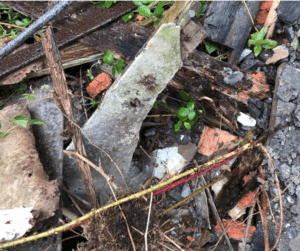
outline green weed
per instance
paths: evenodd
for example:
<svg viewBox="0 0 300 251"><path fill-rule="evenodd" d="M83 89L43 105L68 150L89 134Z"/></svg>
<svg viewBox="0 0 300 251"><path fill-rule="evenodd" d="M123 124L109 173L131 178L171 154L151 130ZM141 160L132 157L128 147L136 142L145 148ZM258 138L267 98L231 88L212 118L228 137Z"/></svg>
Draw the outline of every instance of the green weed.
<svg viewBox="0 0 300 251"><path fill-rule="evenodd" d="M262 48L269 49L271 49L277 46L277 41L276 41L269 39L264 39L264 38L266 34L266 29L264 26L261 30L256 32L251 35L251 39L248 40L248 45L251 46L251 45L254 46L254 55L257 56L259 55L262 50Z"/></svg>
<svg viewBox="0 0 300 251"><path fill-rule="evenodd" d="M176 114L179 119L179 121L175 124L174 128L175 132L178 132L183 124L185 128L189 130L192 128L192 124L197 122L199 117L197 113L199 113L198 112L195 105L195 99L189 95L185 92L184 91L180 91L179 93L181 97L185 102L186 100L186 105L182 107L179 108L176 112Z"/></svg>
<svg viewBox="0 0 300 251"><path fill-rule="evenodd" d="M107 64L112 67L112 73L113 77L115 76L116 72L120 74L123 72L124 60L120 59L122 60L115 61L114 55L109 49L105 54L103 58L103 62Z"/></svg>

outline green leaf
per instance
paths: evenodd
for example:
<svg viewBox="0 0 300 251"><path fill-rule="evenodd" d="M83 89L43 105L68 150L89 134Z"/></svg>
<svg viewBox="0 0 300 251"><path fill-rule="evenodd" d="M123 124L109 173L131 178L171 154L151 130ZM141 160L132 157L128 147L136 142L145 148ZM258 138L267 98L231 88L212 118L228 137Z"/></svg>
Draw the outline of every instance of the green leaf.
<svg viewBox="0 0 300 251"><path fill-rule="evenodd" d="M248 46L254 45L252 46L254 46L258 44L258 42L256 40L250 39L248 41Z"/></svg>
<svg viewBox="0 0 300 251"><path fill-rule="evenodd" d="M256 32L252 34L251 33L251 38L254 40L259 40L257 38L259 34L259 31Z"/></svg>
<svg viewBox="0 0 300 251"><path fill-rule="evenodd" d="M139 5L141 6L138 6L137 10L139 14L147 17L152 17L152 15L151 11L148 6L144 5Z"/></svg>
<svg viewBox="0 0 300 251"><path fill-rule="evenodd" d="M118 60L115 66L116 70L119 74L123 72L123 70L124 60L120 59L122 60Z"/></svg>
<svg viewBox="0 0 300 251"><path fill-rule="evenodd" d="M29 119L30 119L30 116L28 115L18 115L14 117L13 122L18 125L25 128L27 127Z"/></svg>
<svg viewBox="0 0 300 251"><path fill-rule="evenodd" d="M92 99L90 103L91 106L93 107L99 103L100 102L95 99Z"/></svg>
<svg viewBox="0 0 300 251"><path fill-rule="evenodd" d="M259 31L258 35L257 35L255 40L263 40L265 36L266 32L266 28L264 27Z"/></svg>
<svg viewBox="0 0 300 251"><path fill-rule="evenodd" d="M14 38L16 37L16 32L13 30L11 30L10 35L13 39Z"/></svg>
<svg viewBox="0 0 300 251"><path fill-rule="evenodd" d="M299 44L297 36L295 36L291 44L291 45L294 49L295 50L296 50Z"/></svg>
<svg viewBox="0 0 300 251"><path fill-rule="evenodd" d="M122 18L124 22L129 22L127 21L131 20L134 15L134 14L135 13L131 12L123 16L122 17Z"/></svg>
<svg viewBox="0 0 300 251"><path fill-rule="evenodd" d="M30 100L36 98L36 95L33 93L29 93L31 94L21 94L23 95L23 99Z"/></svg>
<svg viewBox="0 0 300 251"><path fill-rule="evenodd" d="M141 1L145 4L150 4L156 2L154 1Z"/></svg>
<svg viewBox="0 0 300 251"><path fill-rule="evenodd" d="M191 121L192 123L196 123L198 120L198 115L196 113L195 116Z"/></svg>
<svg viewBox="0 0 300 251"><path fill-rule="evenodd" d="M158 107L158 102L156 100L153 105L153 109L156 110ZM0 128L1 128L1 127L0 126Z"/></svg>
<svg viewBox="0 0 300 251"><path fill-rule="evenodd" d="M254 47L254 54L256 58L260 53L262 49L262 47L257 45Z"/></svg>
<svg viewBox="0 0 300 251"><path fill-rule="evenodd" d="M116 69L115 65L112 69L112 75L114 78L116 73Z"/></svg>
<svg viewBox="0 0 300 251"><path fill-rule="evenodd" d="M28 121L28 124L45 125L46 125L48 124L43 121L38 119L32 119Z"/></svg>
<svg viewBox="0 0 300 251"><path fill-rule="evenodd" d="M159 19L157 20L153 23L153 25L155 28L159 23L161 20L162 19Z"/></svg>
<svg viewBox="0 0 300 251"><path fill-rule="evenodd" d="M192 127L190 123L188 122L184 122L184 125L187 130L190 130Z"/></svg>
<svg viewBox="0 0 300 251"><path fill-rule="evenodd" d="M8 132L1 132L0 130L0 137L3 138L7 137L10 133Z"/></svg>
<svg viewBox="0 0 300 251"><path fill-rule="evenodd" d="M277 46L277 41L269 39L266 39L262 41L261 46L266 49L271 49Z"/></svg>
<svg viewBox="0 0 300 251"><path fill-rule="evenodd" d="M206 41L204 41L205 47L208 53L210 54L217 50L218 50L218 46L210 42Z"/></svg>
<svg viewBox="0 0 300 251"><path fill-rule="evenodd" d="M105 4L104 4L106 8L112 7L111 6L113 3L113 1L105 1Z"/></svg>
<svg viewBox="0 0 300 251"><path fill-rule="evenodd" d="M179 93L182 99L186 101L189 101L191 97L190 95L189 95L185 92L181 90L180 92L179 90Z"/></svg>
<svg viewBox="0 0 300 251"><path fill-rule="evenodd" d="M188 116L189 112L189 110L188 109L184 107L180 107L177 111L177 114L182 117Z"/></svg>
<svg viewBox="0 0 300 251"><path fill-rule="evenodd" d="M162 1L160 2L159 2L154 11L154 13L155 17L160 18L164 17L163 16L163 12L164 12L163 6L165 5L166 1Z"/></svg>
<svg viewBox="0 0 300 251"><path fill-rule="evenodd" d="M0 122L0 130L2 128L2 124Z"/></svg>
<svg viewBox="0 0 300 251"><path fill-rule="evenodd" d="M105 54L103 58L103 61L109 65L110 66L112 66L114 62L114 55L109 49Z"/></svg>
<svg viewBox="0 0 300 251"><path fill-rule="evenodd" d="M15 22L16 25L21 26L25 26L25 23L21 22L23 21L17 20Z"/></svg>
<svg viewBox="0 0 300 251"><path fill-rule="evenodd" d="M187 102L186 107L190 110L188 111L193 111L195 106L194 107L194 102L192 101L188 101L190 102Z"/></svg>
<svg viewBox="0 0 300 251"><path fill-rule="evenodd" d="M133 1L133 5L134 4L138 6L139 6L143 5L143 1Z"/></svg>
<svg viewBox="0 0 300 251"><path fill-rule="evenodd" d="M178 121L175 125L174 128L175 132L178 132L180 130L182 123L182 121Z"/></svg>
<svg viewBox="0 0 300 251"><path fill-rule="evenodd" d="M191 121L195 118L196 114L195 111L193 111L189 113L188 116L189 120L191 120Z"/></svg>

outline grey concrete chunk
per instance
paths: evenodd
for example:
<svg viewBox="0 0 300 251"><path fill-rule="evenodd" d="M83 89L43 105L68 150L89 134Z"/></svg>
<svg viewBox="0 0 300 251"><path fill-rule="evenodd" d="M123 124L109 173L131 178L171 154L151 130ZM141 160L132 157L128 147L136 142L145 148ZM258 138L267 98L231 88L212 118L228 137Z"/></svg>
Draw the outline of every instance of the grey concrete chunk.
<svg viewBox="0 0 300 251"><path fill-rule="evenodd" d="M296 106L296 104L289 102L283 102L282 100L278 100L277 107L276 116L281 116L285 114L289 114L289 115L295 110Z"/></svg>
<svg viewBox="0 0 300 251"><path fill-rule="evenodd" d="M300 70L291 66L287 65L285 66L283 70L281 75L279 77L279 84L277 94L276 92L277 97L286 102L288 102L296 98L297 98L300 93Z"/></svg>
<svg viewBox="0 0 300 251"><path fill-rule="evenodd" d="M106 173L113 176L116 184L120 186L125 186L125 183L117 168L119 168L123 174L127 183L129 183L130 165L133 153L137 145L139 138L139 131L143 121L152 107L158 95L166 86L173 77L182 64L180 56L180 27L173 24L164 24L158 30L132 64L127 69L120 79L116 80L107 93L102 103L85 125L83 129L83 136L88 157L92 161L98 165L100 158L103 169ZM64 177L70 191L82 197L85 197L84 187L80 177L75 159L66 155L64 166ZM97 173L92 170L95 186L97 191L100 195L101 205L107 201L110 191L104 179ZM72 143L67 149L73 151L74 147Z"/></svg>

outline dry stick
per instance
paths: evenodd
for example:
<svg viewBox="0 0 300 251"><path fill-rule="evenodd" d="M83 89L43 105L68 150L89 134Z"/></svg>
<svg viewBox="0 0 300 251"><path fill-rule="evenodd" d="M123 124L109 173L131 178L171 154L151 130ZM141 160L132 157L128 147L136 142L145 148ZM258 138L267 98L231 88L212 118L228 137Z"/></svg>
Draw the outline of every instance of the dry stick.
<svg viewBox="0 0 300 251"><path fill-rule="evenodd" d="M63 152L69 155L75 156L79 159L83 161L89 165L102 175L106 180L112 186L115 191L118 187L112 180L104 171L101 166L98 166L96 165L92 162L83 156L76 152L69 151L65 150L63 150Z"/></svg>
<svg viewBox="0 0 300 251"><path fill-rule="evenodd" d="M130 195L115 202L109 204L90 212L83 216L70 222L65 225L54 228L39 234L34 235L26 237L13 241L1 244L0 245L0 249L9 247L17 245L47 237L51 235L60 233L73 227L79 225L93 217L101 212L113 207L121 204L141 197L145 195L155 191L168 185L179 179L183 178L187 176L195 173L200 170L205 170L203 169L210 170L211 166L230 158L237 156L256 145L256 143L252 142L242 146L237 150L224 155L216 159L210 161L204 164L197 166L197 167L175 176L166 181L149 188L137 193Z"/></svg>
<svg viewBox="0 0 300 251"><path fill-rule="evenodd" d="M85 205L90 208L90 205L87 201L76 195L71 193L64 185L62 187L65 192L71 197L74 197L75 198Z"/></svg>
<svg viewBox="0 0 300 251"><path fill-rule="evenodd" d="M54 101L58 101L61 106L59 106L60 110L71 120L69 121L74 121L74 118L71 101L70 97L67 92L67 84L58 49L54 39L51 27L48 27L42 37L42 43L48 63L50 69L51 75L58 98ZM97 197L90 169L88 164L81 160L78 160L78 164L80 172L85 188L87 194L92 208L97 208L98 206ZM81 136L80 131L78 128L68 121L68 126L72 135L72 140L74 143L75 148L81 155L86 156L86 153Z"/></svg>
<svg viewBox="0 0 300 251"><path fill-rule="evenodd" d="M275 243L270 249L271 251L275 249L279 242L282 231L283 223L283 205L281 193L279 180L278 177L274 163L269 153L265 147L260 143L256 145L264 152L264 153L267 157L272 168L274 172L274 174L276 185L278 192L279 201L280 213L280 219L278 233Z"/></svg>
<svg viewBox="0 0 300 251"><path fill-rule="evenodd" d="M147 223L144 237L145 241L145 250L148 251L147 239L148 231L149 224L150 220L151 210L153 197L153 193L151 193L151 195L149 209Z"/></svg>
<svg viewBox="0 0 300 251"><path fill-rule="evenodd" d="M118 206L121 212L121 215L125 221L125 222L129 236L133 247L133 250L136 251L136 247L132 236L128 222L126 217L125 216L125 215L120 205ZM111 180L107 179L106 180L111 191L114 197L115 201L117 201L117 198L113 189L110 183L110 181Z"/></svg>
<svg viewBox="0 0 300 251"><path fill-rule="evenodd" d="M160 245L171 251L175 251L164 244L165 243L159 242L159 243Z"/></svg>
<svg viewBox="0 0 300 251"><path fill-rule="evenodd" d="M223 224L221 219L219 215L216 207L212 196L210 191L207 187L206 192L208 196L208 200L214 215L218 222L221 227L224 236L227 244L231 251L233 251L234 250L228 236L227 237L226 231ZM204 185L206 185L206 181L204 177L202 176L201 175Z"/></svg>
<svg viewBox="0 0 300 251"><path fill-rule="evenodd" d="M181 251L185 251L183 249L170 238L166 235L164 234L163 234L165 238L169 241L173 243L173 245L174 245Z"/></svg>
<svg viewBox="0 0 300 251"><path fill-rule="evenodd" d="M276 10L280 3L280 0L274 0L271 7L266 20L264 26L266 29L267 30L266 35L266 39L267 39L271 38L275 29L276 24L277 20L277 10Z"/></svg>
<svg viewBox="0 0 300 251"><path fill-rule="evenodd" d="M168 212L178 207L191 199L197 195L202 192L206 189L207 189L219 181L220 181L226 178L224 177L220 177L211 182L203 187L202 187L191 194L185 198L173 205L168 208L161 213L157 215L160 216L167 213Z"/></svg>
<svg viewBox="0 0 300 251"><path fill-rule="evenodd" d="M256 195L255 198L254 202L249 212L249 216L247 220L247 223L242 244L240 251L245 251L246 246L246 242L250 228L253 216L253 215L255 208L256 202L259 192L259 188L257 188L255 192Z"/></svg>
<svg viewBox="0 0 300 251"><path fill-rule="evenodd" d="M266 191L264 188L262 191L262 210L261 215L263 227L264 236L265 250L265 251L269 251L270 249L269 241L268 226L267 213L268 211L267 206ZM262 170L262 169L261 165L259 169L260 174L260 178L263 180L265 180L265 178L264 174Z"/></svg>
<svg viewBox="0 0 300 251"><path fill-rule="evenodd" d="M253 19L250 11L247 5L246 1L241 1L244 5L251 20L252 24L256 31L258 31L258 29L256 27Z"/></svg>

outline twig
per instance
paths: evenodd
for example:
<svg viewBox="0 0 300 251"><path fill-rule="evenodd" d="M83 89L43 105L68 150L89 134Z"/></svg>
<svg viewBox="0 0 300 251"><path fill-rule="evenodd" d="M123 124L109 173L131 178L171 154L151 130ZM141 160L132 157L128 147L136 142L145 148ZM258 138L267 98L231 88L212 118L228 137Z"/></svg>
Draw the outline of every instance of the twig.
<svg viewBox="0 0 300 251"><path fill-rule="evenodd" d="M111 184L114 190L116 190L118 187L112 180L104 171L101 166L98 166L96 165L92 162L83 156L76 152L71 151L63 150L63 152L69 155L75 156L76 157L80 159L85 162L93 168L98 172L105 178L107 182Z"/></svg>
<svg viewBox="0 0 300 251"><path fill-rule="evenodd" d="M264 153L268 159L271 166L274 172L274 175L277 188L278 192L279 203L280 211L279 216L280 214L280 219L278 233L276 240L274 244L270 249L271 251L275 249L279 242L282 231L283 223L283 205L281 193L279 180L278 177L274 163L269 153L265 147L260 143L256 145L264 152Z"/></svg>
<svg viewBox="0 0 300 251"><path fill-rule="evenodd" d="M265 251L269 251L270 250L269 239L268 228L267 211L268 213L267 205L266 188L262 189L262 210L260 211L263 225L264 239L265 247ZM265 178L264 174L262 170L262 169L261 165L259 169L260 177L263 180L265 180Z"/></svg>
<svg viewBox="0 0 300 251"><path fill-rule="evenodd" d="M47 237L54 234L57 234L71 228L76 225L80 225L87 220L104 211L115 206L121 205L121 204L141 197L145 195L155 191L168 185L179 179L183 178L196 172L201 169L203 170L205 167L207 171L210 166L225 160L229 158L235 157L254 146L255 146L255 142L249 143L240 147L239 150L231 152L220 157L197 167L175 176L164 182L158 184L154 186L116 201L90 212L83 216L70 222L65 225L54 228L39 234L26 237L6 243L0 244L0 248L6 248L17 245Z"/></svg>
<svg viewBox="0 0 300 251"><path fill-rule="evenodd" d="M230 241L226 233L226 231L223 224L221 219L219 215L211 194L210 190L206 188L206 192L208 196L208 200L211 207L212 211L220 226L223 232L223 234L225 238L227 244L231 251L235 251L234 250ZM206 182L204 177L202 176L201 175L204 185L206 185Z"/></svg>
<svg viewBox="0 0 300 251"><path fill-rule="evenodd" d="M62 187L65 192L71 197L75 198L85 205L90 208L91 207L89 203L87 201L76 195L71 193L64 185L63 187Z"/></svg>
<svg viewBox="0 0 300 251"><path fill-rule="evenodd" d="M127 230L128 233L131 241L132 247L133 245L133 250L136 251L136 247L131 233L127 219L120 205L118 206L121 212L121 216L122 216L125 222ZM109 181L107 179L107 182L112 193L114 197L115 201L117 201L117 198L113 189Z"/></svg>
<svg viewBox="0 0 300 251"><path fill-rule="evenodd" d="M153 197L153 193L151 193L150 202L148 215L146 229L144 237L145 241L145 250L148 251L147 239L148 231L149 224L150 220L151 210Z"/></svg>
<svg viewBox="0 0 300 251"><path fill-rule="evenodd" d="M242 244L240 251L245 251L246 246L246 242L250 228L253 216L254 210L255 210L256 200L258 196L259 190L259 188L257 188L255 192L256 196L256 197L252 206L249 212L249 216L247 220L247 223Z"/></svg>
<svg viewBox="0 0 300 251"><path fill-rule="evenodd" d="M163 234L166 239L171 242L172 242L172 244L176 246L179 250L184 251L183 249L170 238L166 235L164 234Z"/></svg>
<svg viewBox="0 0 300 251"><path fill-rule="evenodd" d="M51 27L48 27L42 37L42 44L50 70L54 86L56 92L52 92L56 104L62 113L68 117L70 121L74 121L74 116L70 97L67 92L67 84L58 49L54 39L53 33ZM81 177L84 184L85 190L88 196L90 204L93 208L97 208L98 204L96 192L91 173L90 166L81 160L78 160L78 164ZM86 156L86 152L80 132L78 128L68 121L67 122L67 127L69 131L72 135L72 140L74 143L75 148L81 155Z"/></svg>
<svg viewBox="0 0 300 251"><path fill-rule="evenodd" d="M206 189L207 189L219 181L220 181L226 178L224 177L220 177L211 182L203 187L202 187L191 194L185 198L173 205L168 208L161 213L157 215L160 216L167 213L172 210L178 207L191 199L197 195L202 192ZM202 175L201 177L203 177Z"/></svg>
<svg viewBox="0 0 300 251"><path fill-rule="evenodd" d="M9 26L20 29L24 29L23 30L27 28L25 27L24 27L16 25L3 22L0 22L0 25Z"/></svg>
<svg viewBox="0 0 300 251"><path fill-rule="evenodd" d="M159 243L160 245L171 251L175 251L164 244L165 243L159 242Z"/></svg>
<svg viewBox="0 0 300 251"><path fill-rule="evenodd" d="M254 27L257 32L258 30L256 27L253 19L250 11L246 3L246 1L241 1L244 5L251 20L252 24Z"/></svg>
<svg viewBox="0 0 300 251"><path fill-rule="evenodd" d="M295 178L287 185L281 193L281 194L285 193L285 192L291 185L292 184L298 179L300 175L300 171L299 171Z"/></svg>
<svg viewBox="0 0 300 251"><path fill-rule="evenodd" d="M73 1L60 1L51 9L44 14L37 20L26 29L20 33L19 33L17 37L8 43L3 47L0 50L0 60L2 59L14 50L19 47L22 43L50 21L58 15L67 7L73 3Z"/></svg>

